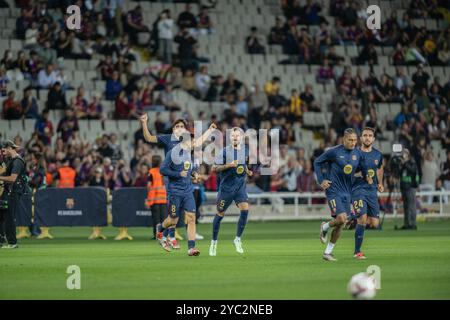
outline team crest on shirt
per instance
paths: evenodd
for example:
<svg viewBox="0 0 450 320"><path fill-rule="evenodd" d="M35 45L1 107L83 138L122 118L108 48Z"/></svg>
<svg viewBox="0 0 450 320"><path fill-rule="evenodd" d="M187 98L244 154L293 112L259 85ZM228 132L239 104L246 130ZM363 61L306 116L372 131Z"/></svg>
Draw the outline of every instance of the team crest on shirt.
<svg viewBox="0 0 450 320"><path fill-rule="evenodd" d="M374 161L375 165L378 165L379 162L378 159L375 159Z"/></svg>
<svg viewBox="0 0 450 320"><path fill-rule="evenodd" d="M237 174L242 174L244 171L244 166L240 165L241 166L238 166L236 170Z"/></svg>
<svg viewBox="0 0 450 320"><path fill-rule="evenodd" d="M184 164L184 170L189 170L191 165L192 164L188 161L185 161Z"/></svg>
<svg viewBox="0 0 450 320"><path fill-rule="evenodd" d="M344 169L343 170L345 174L351 174L353 170L353 167L352 166L348 164L349 165L344 166Z"/></svg>
<svg viewBox="0 0 450 320"><path fill-rule="evenodd" d="M375 171L373 169L369 169L368 172L369 177L371 177L371 178L375 176Z"/></svg>

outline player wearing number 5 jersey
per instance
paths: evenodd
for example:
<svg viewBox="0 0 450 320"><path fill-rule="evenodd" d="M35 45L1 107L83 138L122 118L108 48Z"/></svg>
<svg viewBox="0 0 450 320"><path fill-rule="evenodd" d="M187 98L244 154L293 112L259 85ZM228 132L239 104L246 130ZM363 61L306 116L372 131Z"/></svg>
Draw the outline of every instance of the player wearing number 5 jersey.
<svg viewBox="0 0 450 320"><path fill-rule="evenodd" d="M326 151L314 161L314 169L318 182L326 193L327 200L331 210L333 219L329 222L321 224L320 231L320 238L322 243L326 243L328 230L332 228L331 238L322 257L329 262L338 260L333 256L332 252L335 245L340 236L342 228L351 212L351 200L352 185L355 173L361 170L360 166L361 162L362 154L360 150L355 148L357 143L357 136L354 130L350 128L345 130L343 140L343 144L334 147ZM366 177L367 173L362 171L363 176ZM328 171L324 176L323 172L325 169Z"/></svg>
<svg viewBox="0 0 450 320"><path fill-rule="evenodd" d="M236 236L234 243L237 253L244 253L242 246L241 237L246 225L249 210L248 197L246 190L246 179L247 175L251 176L252 172L248 168L246 163L248 158L248 152L244 142L244 136L240 128L233 128L231 132L231 141L232 145L225 148L216 156L215 163L212 169L219 174L220 181L217 198L217 213L213 221L213 234L209 252L210 256L216 256L218 234L221 222L227 209L233 201L240 208L240 215L237 228Z"/></svg>

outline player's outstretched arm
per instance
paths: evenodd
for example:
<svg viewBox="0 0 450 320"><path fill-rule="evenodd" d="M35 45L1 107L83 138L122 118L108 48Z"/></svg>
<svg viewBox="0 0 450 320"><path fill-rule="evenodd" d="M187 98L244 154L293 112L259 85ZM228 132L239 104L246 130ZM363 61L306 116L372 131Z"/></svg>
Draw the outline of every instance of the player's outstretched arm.
<svg viewBox="0 0 450 320"><path fill-rule="evenodd" d="M201 147L206 140L210 137L212 133L217 127L213 122L208 129L204 132L200 138L194 140L194 148L196 148Z"/></svg>
<svg viewBox="0 0 450 320"><path fill-rule="evenodd" d="M144 137L147 142L152 143L157 143L157 139L156 135L152 135L149 130L148 127L147 123L148 119L148 115L146 113L140 117L139 120L141 124L143 132Z"/></svg>

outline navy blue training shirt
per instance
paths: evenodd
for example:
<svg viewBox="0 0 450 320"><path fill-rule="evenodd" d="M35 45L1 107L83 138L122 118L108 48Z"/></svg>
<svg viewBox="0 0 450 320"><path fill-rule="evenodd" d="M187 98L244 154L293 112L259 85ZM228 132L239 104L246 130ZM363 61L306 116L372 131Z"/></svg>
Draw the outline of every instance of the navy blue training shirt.
<svg viewBox="0 0 450 320"><path fill-rule="evenodd" d="M354 175L356 172L361 170L360 163L363 155L359 149L348 150L341 144L327 150L314 161L314 170L316 174L319 185L326 179L332 181L331 186L326 191L326 195L343 193L350 194L352 191L352 187ZM323 175L322 170L324 167L328 169L326 176ZM363 177L367 174L363 172Z"/></svg>

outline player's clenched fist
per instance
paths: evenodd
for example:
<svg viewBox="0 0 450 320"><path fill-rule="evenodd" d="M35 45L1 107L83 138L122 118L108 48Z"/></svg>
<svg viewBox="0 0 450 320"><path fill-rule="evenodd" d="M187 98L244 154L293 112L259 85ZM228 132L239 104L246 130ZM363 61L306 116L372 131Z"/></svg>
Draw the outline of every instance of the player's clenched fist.
<svg viewBox="0 0 450 320"><path fill-rule="evenodd" d="M211 130L217 129L217 125L215 123L211 123L209 127L210 131Z"/></svg>
<svg viewBox="0 0 450 320"><path fill-rule="evenodd" d="M377 185L377 189L379 193L384 192L384 188L383 183L382 185L381 183Z"/></svg>
<svg viewBox="0 0 450 320"><path fill-rule="evenodd" d="M321 188L324 190L328 189L331 185L332 182L329 180L323 180L321 184Z"/></svg>
<svg viewBox="0 0 450 320"><path fill-rule="evenodd" d="M232 168L233 168L237 167L238 163L238 162L239 161L235 160L233 161L228 165Z"/></svg>
<svg viewBox="0 0 450 320"><path fill-rule="evenodd" d="M144 114L139 118L142 123L147 123L148 119L148 115L146 113Z"/></svg>

